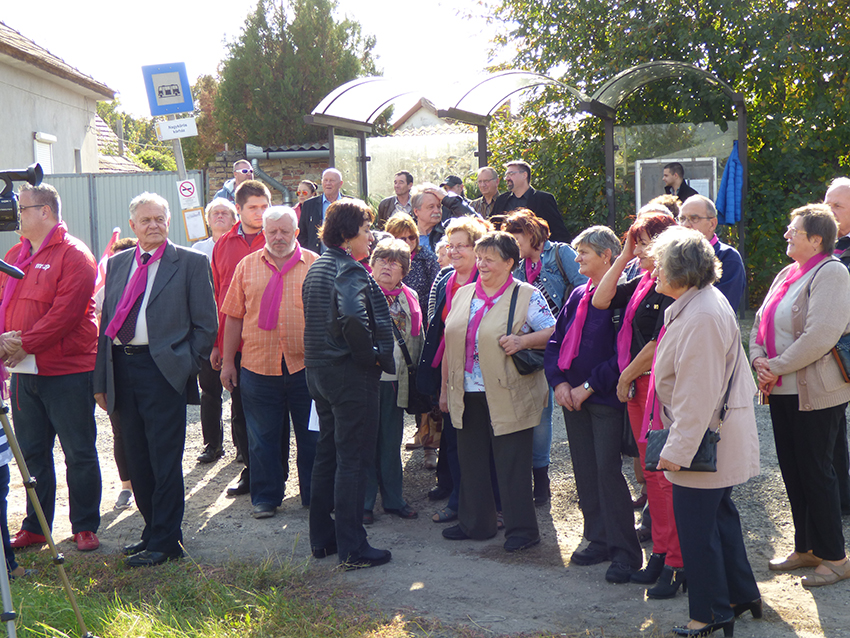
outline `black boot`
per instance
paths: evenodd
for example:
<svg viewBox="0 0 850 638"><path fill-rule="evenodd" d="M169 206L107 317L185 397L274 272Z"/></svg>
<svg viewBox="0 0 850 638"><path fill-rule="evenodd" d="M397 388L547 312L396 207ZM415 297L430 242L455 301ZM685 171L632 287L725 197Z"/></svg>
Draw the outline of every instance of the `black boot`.
<svg viewBox="0 0 850 638"><path fill-rule="evenodd" d="M533 495L535 506L542 506L548 503L551 497L550 486L550 481L548 475L548 465L538 468L533 468Z"/></svg>
<svg viewBox="0 0 850 638"><path fill-rule="evenodd" d="M631 575L631 582L645 585L654 584L658 579L664 567L664 562L667 554L652 553L645 567Z"/></svg>
<svg viewBox="0 0 850 638"><path fill-rule="evenodd" d="M647 597L653 599L666 599L673 598L676 594L681 584L683 593L687 593L687 581L684 568L675 568L665 565L654 587L647 590Z"/></svg>

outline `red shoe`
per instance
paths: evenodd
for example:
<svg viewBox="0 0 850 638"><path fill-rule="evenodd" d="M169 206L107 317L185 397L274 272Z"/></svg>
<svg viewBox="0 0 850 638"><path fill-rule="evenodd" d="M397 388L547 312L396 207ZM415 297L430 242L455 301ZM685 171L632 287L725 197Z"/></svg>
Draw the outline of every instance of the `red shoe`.
<svg viewBox="0 0 850 638"><path fill-rule="evenodd" d="M32 545L41 545L46 543L46 539L44 536L30 532L26 530L20 530L11 540L11 547L15 549L20 549L28 547Z"/></svg>
<svg viewBox="0 0 850 638"><path fill-rule="evenodd" d="M94 532L88 531L84 531L74 534L74 538L77 543L78 551L91 551L97 549L100 544L98 539Z"/></svg>

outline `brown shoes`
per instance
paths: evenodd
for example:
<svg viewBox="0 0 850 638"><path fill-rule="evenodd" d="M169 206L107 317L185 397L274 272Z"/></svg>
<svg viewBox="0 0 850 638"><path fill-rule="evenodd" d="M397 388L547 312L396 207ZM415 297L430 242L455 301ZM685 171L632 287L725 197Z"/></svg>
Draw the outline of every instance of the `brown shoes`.
<svg viewBox="0 0 850 638"><path fill-rule="evenodd" d="M802 577L801 582L802 586L808 588L829 585L850 578L850 561L845 560L843 564L836 564L825 560L821 564L829 569L832 573L826 574L815 573Z"/></svg>
<svg viewBox="0 0 850 638"><path fill-rule="evenodd" d="M769 569L772 571L778 571L782 572L795 570L804 567L815 567L821 564L822 560L814 555L810 552L804 553L799 553L795 552L785 558L778 558L774 559L769 562Z"/></svg>

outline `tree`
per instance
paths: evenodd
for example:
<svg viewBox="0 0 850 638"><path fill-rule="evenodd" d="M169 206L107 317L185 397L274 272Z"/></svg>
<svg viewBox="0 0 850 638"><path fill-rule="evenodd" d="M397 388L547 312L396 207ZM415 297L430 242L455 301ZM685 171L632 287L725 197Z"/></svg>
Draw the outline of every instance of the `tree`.
<svg viewBox="0 0 850 638"><path fill-rule="evenodd" d="M216 153L223 148L216 118L215 101L218 90L218 82L213 76L205 75L199 77L192 89L195 107L194 114L199 135L182 139L183 154L187 169L203 169L208 163L214 159Z"/></svg>
<svg viewBox="0 0 850 638"><path fill-rule="evenodd" d="M337 7L336 0L290 0L288 6L275 4L268 0L260 0L254 12L247 18L242 35L227 47L227 54L221 65L221 79L215 99L215 116L222 140L236 147L249 143L261 145L284 145L316 140L321 134L320 129L304 124L303 119L331 89L359 76L376 74L372 54L375 38L362 36L359 24L346 18L337 21L333 14Z"/></svg>
<svg viewBox="0 0 850 638"><path fill-rule="evenodd" d="M176 170L176 163L170 142L162 142L157 139L155 127L157 119L141 117L137 118L119 111L121 101L117 100L110 102L97 102L97 112L117 135L119 130L118 121L121 119L126 151L130 157L147 166L152 170ZM160 168L163 166L171 166L174 168Z"/></svg>
<svg viewBox="0 0 850 638"><path fill-rule="evenodd" d="M850 53L850 28L842 17L850 10L849 0L812 0L802 3L779 0L620 0L614 3L590 3L573 0L545 4L536 0L500 0L494 15L505 27L497 30L496 46L517 48L513 66L552 75L590 94L615 73L650 60L676 60L691 63L716 75L744 95L748 113L750 188L747 206L747 251L749 263L759 263L759 268L750 270L752 301L758 303L780 265L787 261L782 250L782 232L792 208L805 202L822 200L826 182L836 175L847 174L850 163L850 105L847 58ZM573 99L547 90L526 106L521 123L509 125L521 132L506 137L507 145L497 149L497 157L523 152L530 156L549 155L546 179L567 188L559 200L569 214L578 213L580 223L604 219L604 166L601 151L602 137L591 133L599 123L588 117L570 125L560 124L577 109ZM729 99L712 87L687 80L655 83L637 92L617 111L618 123L725 121L734 117ZM536 113L550 114L555 122L541 123Z"/></svg>

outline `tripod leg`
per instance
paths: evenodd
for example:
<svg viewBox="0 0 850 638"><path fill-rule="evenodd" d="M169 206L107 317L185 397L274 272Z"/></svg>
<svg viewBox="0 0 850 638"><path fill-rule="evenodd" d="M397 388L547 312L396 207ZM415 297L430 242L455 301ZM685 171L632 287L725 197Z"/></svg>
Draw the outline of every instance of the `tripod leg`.
<svg viewBox="0 0 850 638"><path fill-rule="evenodd" d="M39 521L40 526L53 556L53 563L57 566L62 583L74 612L83 638L94 638L87 629L66 573L64 569L64 555L58 552L51 533L50 527L47 523L43 510L35 492L36 481L29 473L28 469L13 429L8 418L8 407L0 402L0 422L6 434L9 445L15 458L30 500ZM8 588L8 579L4 569L2 578L6 579ZM9 598L9 607L11 607L11 598Z"/></svg>

